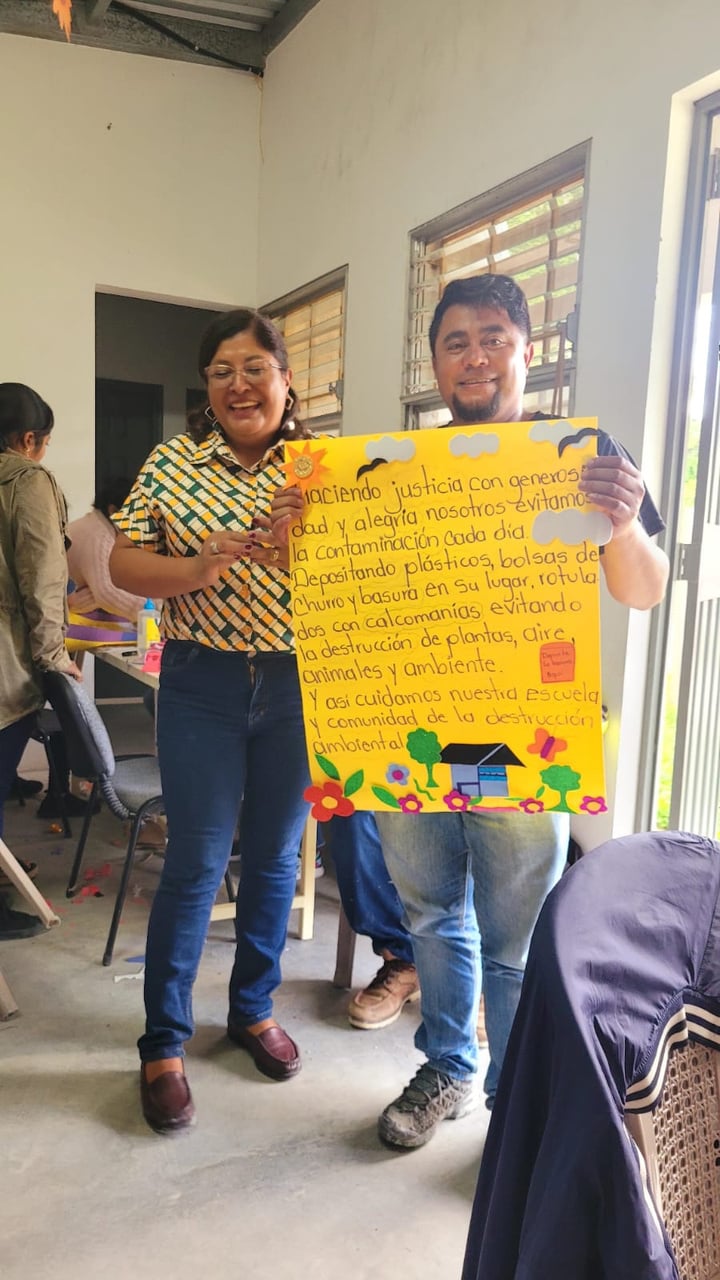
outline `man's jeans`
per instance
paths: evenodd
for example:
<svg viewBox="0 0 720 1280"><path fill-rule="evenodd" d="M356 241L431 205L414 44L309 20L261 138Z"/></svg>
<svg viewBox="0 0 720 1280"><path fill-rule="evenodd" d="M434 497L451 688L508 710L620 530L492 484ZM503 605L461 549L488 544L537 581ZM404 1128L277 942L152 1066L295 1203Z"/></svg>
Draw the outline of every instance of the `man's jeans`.
<svg viewBox="0 0 720 1280"><path fill-rule="evenodd" d="M353 930L371 939L375 955L390 952L396 959L413 963L412 941L405 925L403 908L385 864L374 813L365 811L356 811L347 818L336 817L320 829L325 836L332 856L342 907Z"/></svg>
<svg viewBox="0 0 720 1280"><path fill-rule="evenodd" d="M151 911L147 941L145 990L146 1032L138 1044L144 1061L183 1055L183 1044L193 1033L192 990L206 936L211 909L228 862L241 804L240 831L241 871L236 914L237 951L230 981L230 1017L237 1026L250 1025L272 1015L272 993L281 981L280 962L296 880L298 852L308 807L302 796L309 780L296 661L292 654L260 654L249 660L244 654L220 652L189 642L167 641L163 655L158 708L158 751L168 823L168 844L160 883Z"/></svg>
<svg viewBox="0 0 720 1280"><path fill-rule="evenodd" d="M489 1100L494 1099L498 1077L519 998L531 935L544 899L562 873L567 857L569 822L566 814L464 813L407 815L382 812L375 814L386 862L406 911L420 984L422 1018L415 1042L432 1066L458 1080L478 1071L476 1027L480 990L484 993L487 1032L491 1059L484 1086Z"/></svg>

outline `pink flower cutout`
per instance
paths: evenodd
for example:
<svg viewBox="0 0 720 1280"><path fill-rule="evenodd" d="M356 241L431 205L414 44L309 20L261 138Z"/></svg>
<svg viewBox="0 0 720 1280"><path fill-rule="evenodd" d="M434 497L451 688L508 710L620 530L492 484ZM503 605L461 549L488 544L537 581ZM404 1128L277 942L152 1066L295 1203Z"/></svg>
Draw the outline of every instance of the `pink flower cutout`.
<svg viewBox="0 0 720 1280"><path fill-rule="evenodd" d="M455 789L443 796L443 801L450 810L455 811L464 811L468 809L470 802L469 797L464 795Z"/></svg>
<svg viewBox="0 0 720 1280"><path fill-rule="evenodd" d="M519 802L519 807L527 814L534 814L544 812L544 805L542 801L535 798L527 798Z"/></svg>
<svg viewBox="0 0 720 1280"><path fill-rule="evenodd" d="M399 797L398 802L401 809L404 813L416 813L422 810L423 804L421 800L414 793L410 793L406 795Z"/></svg>
<svg viewBox="0 0 720 1280"><path fill-rule="evenodd" d="M580 811L584 812L590 815L597 815L607 812L607 806L604 798L601 796L594 797L590 796L585 796L582 801L579 807Z"/></svg>

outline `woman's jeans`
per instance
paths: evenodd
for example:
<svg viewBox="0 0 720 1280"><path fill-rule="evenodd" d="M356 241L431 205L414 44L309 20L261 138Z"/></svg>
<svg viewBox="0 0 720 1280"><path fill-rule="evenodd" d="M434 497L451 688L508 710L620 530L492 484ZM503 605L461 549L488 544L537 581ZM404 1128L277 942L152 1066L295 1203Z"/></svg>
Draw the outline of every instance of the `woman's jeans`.
<svg viewBox="0 0 720 1280"><path fill-rule="evenodd" d="M413 963L412 941L405 925L403 908L386 866L374 814L368 811L356 811L347 818L336 817L323 827L319 828L327 841L333 861L342 907L353 931L371 939L374 952L379 956L388 951L395 959Z"/></svg>
<svg viewBox="0 0 720 1280"><path fill-rule="evenodd" d="M490 1063L484 1086L489 1102L493 1101L509 1035L519 999L530 940L543 900L562 874L567 855L570 822L566 814L464 813L407 815L381 812L376 814L385 860L406 911L421 990L422 1021L415 1038L416 1047L426 1054L430 1065L458 1080L477 1072L478 1056L476 1028L480 991L484 994Z"/></svg>
<svg viewBox="0 0 720 1280"><path fill-rule="evenodd" d="M30 737L37 723L37 715L33 712L0 730L0 838L3 833L4 804L10 794L18 766Z"/></svg>
<svg viewBox="0 0 720 1280"><path fill-rule="evenodd" d="M188 642L167 641L163 654L158 705L158 752L168 825L168 842L160 884L152 906L148 930L145 985L146 1031L138 1043L143 1061L182 1056L184 1043L193 1034L192 991L215 897L226 870L239 813L241 864L236 916L236 954L230 982L229 1018L235 1026L249 1026L272 1015L272 994L281 981L280 962L296 880L299 847L308 810L303 794L309 779L296 660L293 655L226 653Z"/></svg>

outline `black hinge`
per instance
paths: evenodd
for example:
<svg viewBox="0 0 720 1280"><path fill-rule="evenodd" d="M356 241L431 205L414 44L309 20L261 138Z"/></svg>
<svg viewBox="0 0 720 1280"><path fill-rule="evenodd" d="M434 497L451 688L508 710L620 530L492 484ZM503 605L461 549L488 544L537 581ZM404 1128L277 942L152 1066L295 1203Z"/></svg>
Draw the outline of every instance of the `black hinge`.
<svg viewBox="0 0 720 1280"><path fill-rule="evenodd" d="M710 154L708 174L708 182L706 198L708 200L720 198L720 149L715 149Z"/></svg>

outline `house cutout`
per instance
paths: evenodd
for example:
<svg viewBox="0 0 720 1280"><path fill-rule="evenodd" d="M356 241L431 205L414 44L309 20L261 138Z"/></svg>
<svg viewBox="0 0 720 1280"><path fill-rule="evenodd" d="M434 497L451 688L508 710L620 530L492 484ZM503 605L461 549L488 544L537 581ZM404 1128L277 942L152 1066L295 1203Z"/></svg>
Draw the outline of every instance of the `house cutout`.
<svg viewBox="0 0 720 1280"><path fill-rule="evenodd" d="M442 749L441 762L450 765L453 787L462 795L478 798L485 797L510 797L507 769L510 765L526 767L505 743L473 744L452 743Z"/></svg>

